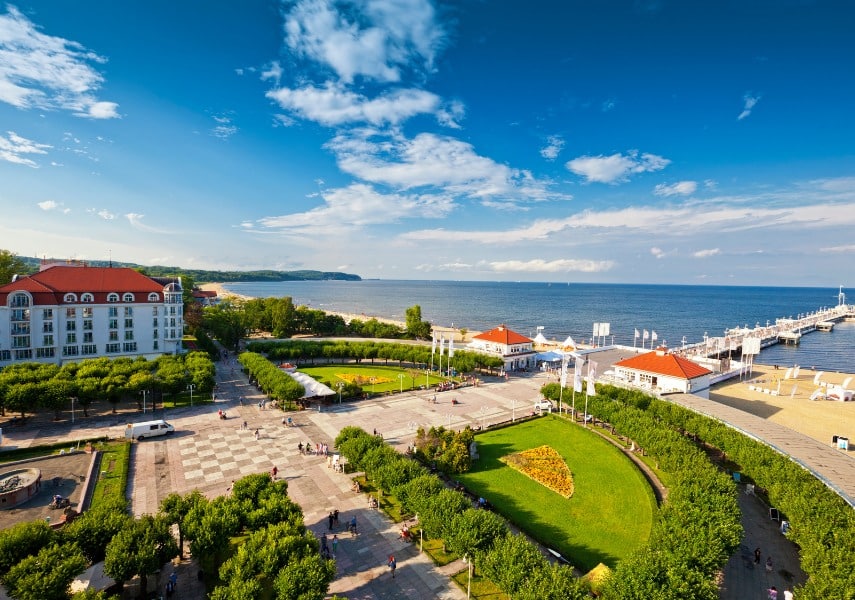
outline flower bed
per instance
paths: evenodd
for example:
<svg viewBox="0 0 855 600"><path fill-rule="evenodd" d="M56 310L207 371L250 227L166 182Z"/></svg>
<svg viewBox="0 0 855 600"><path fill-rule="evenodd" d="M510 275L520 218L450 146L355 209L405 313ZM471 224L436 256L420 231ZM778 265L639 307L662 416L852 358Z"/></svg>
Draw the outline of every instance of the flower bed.
<svg viewBox="0 0 855 600"><path fill-rule="evenodd" d="M558 452L548 445L538 447L505 456L499 460L542 485L566 498L573 496L574 488L572 473Z"/></svg>

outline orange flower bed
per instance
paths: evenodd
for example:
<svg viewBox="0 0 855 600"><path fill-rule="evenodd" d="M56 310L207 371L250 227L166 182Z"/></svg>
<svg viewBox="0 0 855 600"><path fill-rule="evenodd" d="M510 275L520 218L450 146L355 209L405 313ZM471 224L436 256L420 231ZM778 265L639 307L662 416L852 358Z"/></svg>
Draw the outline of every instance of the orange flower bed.
<svg viewBox="0 0 855 600"><path fill-rule="evenodd" d="M368 377L360 375L348 373L336 373L336 377L337 377L350 383L355 383L358 385L363 385L371 383L372 377ZM393 379L380 376L374 376L373 384L382 384L394 381Z"/></svg>
<svg viewBox="0 0 855 600"><path fill-rule="evenodd" d="M566 498L570 498L575 490L571 472L561 456L551 446L545 445L505 456L499 459L507 465Z"/></svg>

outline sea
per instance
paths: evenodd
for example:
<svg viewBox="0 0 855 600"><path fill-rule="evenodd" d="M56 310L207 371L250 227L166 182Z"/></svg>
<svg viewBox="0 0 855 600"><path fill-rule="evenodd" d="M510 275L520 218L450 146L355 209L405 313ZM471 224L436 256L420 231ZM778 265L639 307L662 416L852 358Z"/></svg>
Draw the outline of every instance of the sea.
<svg viewBox="0 0 855 600"><path fill-rule="evenodd" d="M777 318L793 318L837 305L840 289L834 288L561 283L444 281L409 280L363 280L351 281L242 282L224 284L225 289L234 293L258 298L291 296L295 304L331 312L348 313L404 321L406 308L420 305L423 319L436 325L484 331L502 324L533 339L539 331L549 340L564 341L569 335L578 343L591 343L595 323L608 323L609 335L593 340L599 344L650 345L652 333L656 333L656 344L674 347L703 341L704 336L719 337L728 329L774 323ZM797 346L778 344L762 350L754 362L762 364L796 365L828 371L855 372L855 322L840 322L829 332L806 332ZM648 339L635 338L635 330L650 333Z"/></svg>

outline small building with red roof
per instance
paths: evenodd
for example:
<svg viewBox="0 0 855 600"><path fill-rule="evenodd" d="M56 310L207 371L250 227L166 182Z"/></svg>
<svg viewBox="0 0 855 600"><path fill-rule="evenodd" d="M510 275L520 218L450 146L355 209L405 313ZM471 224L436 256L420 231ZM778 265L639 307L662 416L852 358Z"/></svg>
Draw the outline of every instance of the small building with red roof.
<svg viewBox="0 0 855 600"><path fill-rule="evenodd" d="M472 341L468 346L470 350L502 358L505 364L504 371L531 370L536 367L536 353L533 348L533 340L510 329L503 324L493 329L473 336Z"/></svg>
<svg viewBox="0 0 855 600"><path fill-rule="evenodd" d="M637 355L620 361L614 364L615 378L633 386L661 393L679 392L696 394L707 397L712 371L680 355L671 353L665 348L659 348L653 351Z"/></svg>
<svg viewBox="0 0 855 600"><path fill-rule="evenodd" d="M79 261L43 261L39 273L23 276L15 276L11 282L0 285L0 367L17 362L42 362L59 364L89 358L144 357L149 358L180 352L184 326L183 317L183 292L180 278L149 277L131 268L117 267L93 267Z"/></svg>

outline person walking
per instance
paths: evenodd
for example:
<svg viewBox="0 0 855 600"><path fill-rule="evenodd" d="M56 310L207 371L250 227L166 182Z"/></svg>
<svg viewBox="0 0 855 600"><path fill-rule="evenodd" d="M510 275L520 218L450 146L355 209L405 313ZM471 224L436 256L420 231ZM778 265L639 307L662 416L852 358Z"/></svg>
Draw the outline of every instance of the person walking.
<svg viewBox="0 0 855 600"><path fill-rule="evenodd" d="M331 541L333 558L335 558L337 553L338 541L337 535L335 534L334 534Z"/></svg>
<svg viewBox="0 0 855 600"><path fill-rule="evenodd" d="M391 571L392 577L393 578L395 578L396 564L396 560L394 556L395 555L390 555L388 561L388 565Z"/></svg>
<svg viewBox="0 0 855 600"><path fill-rule="evenodd" d="M794 599L794 595L791 587L787 587L784 592L783 595L784 600L792 600Z"/></svg>
<svg viewBox="0 0 855 600"><path fill-rule="evenodd" d="M761 551L760 547L757 547L754 551L754 563L755 565L759 565L761 561Z"/></svg>
<svg viewBox="0 0 855 600"><path fill-rule="evenodd" d="M275 480L276 480L278 473L278 468L274 465L271 471L272 479Z"/></svg>
<svg viewBox="0 0 855 600"><path fill-rule="evenodd" d="M773 564L772 557L770 556L768 557L767 557L765 569L767 573L772 573L773 569Z"/></svg>
<svg viewBox="0 0 855 600"><path fill-rule="evenodd" d="M332 532L334 520L334 515L332 511L331 511L328 516L328 530Z"/></svg>
<svg viewBox="0 0 855 600"><path fill-rule="evenodd" d="M260 435L260 433L259 429L256 429L254 433L255 439L258 440Z"/></svg>

